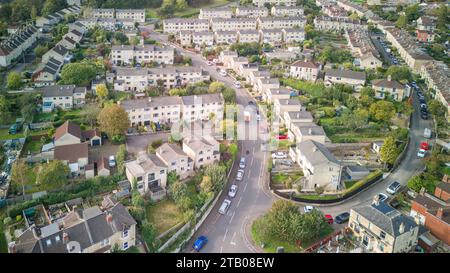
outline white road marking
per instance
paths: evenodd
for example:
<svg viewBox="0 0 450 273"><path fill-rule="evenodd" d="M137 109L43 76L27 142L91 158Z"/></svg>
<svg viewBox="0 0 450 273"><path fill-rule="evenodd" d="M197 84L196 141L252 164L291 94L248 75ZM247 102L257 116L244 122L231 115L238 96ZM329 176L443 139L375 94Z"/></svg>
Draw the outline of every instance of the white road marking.
<svg viewBox="0 0 450 273"><path fill-rule="evenodd" d="M236 232L234 232L232 237L230 241L230 244L236 246L236 243L233 241L235 236L236 236Z"/></svg>
<svg viewBox="0 0 450 273"><path fill-rule="evenodd" d="M228 228L227 228L223 238L223 240L224 242L228 233Z"/></svg>
<svg viewBox="0 0 450 273"><path fill-rule="evenodd" d="M237 204L236 208L238 208L242 199L242 194ZM246 185L247 185L247 184L246 183Z"/></svg>
<svg viewBox="0 0 450 273"><path fill-rule="evenodd" d="M223 246L221 246L220 251L221 254L223 251Z"/></svg>
<svg viewBox="0 0 450 273"><path fill-rule="evenodd" d="M243 193L244 192L245 192L247 188L248 184L247 182L244 187Z"/></svg>
<svg viewBox="0 0 450 273"><path fill-rule="evenodd" d="M230 225L233 219L234 219L235 211L234 211L229 222Z"/></svg>

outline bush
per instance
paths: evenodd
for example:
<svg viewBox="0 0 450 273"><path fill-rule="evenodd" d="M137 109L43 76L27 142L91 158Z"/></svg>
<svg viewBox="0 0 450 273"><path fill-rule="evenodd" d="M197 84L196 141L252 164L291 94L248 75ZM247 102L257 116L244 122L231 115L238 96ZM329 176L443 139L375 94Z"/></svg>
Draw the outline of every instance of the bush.
<svg viewBox="0 0 450 273"><path fill-rule="evenodd" d="M113 136L111 140L112 144L116 145L125 143L126 137L123 135L117 135Z"/></svg>

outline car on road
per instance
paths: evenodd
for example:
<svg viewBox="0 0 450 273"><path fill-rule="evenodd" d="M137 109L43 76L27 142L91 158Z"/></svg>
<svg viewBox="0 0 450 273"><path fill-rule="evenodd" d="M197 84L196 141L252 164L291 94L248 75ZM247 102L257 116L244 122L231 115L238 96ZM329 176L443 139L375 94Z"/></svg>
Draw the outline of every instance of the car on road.
<svg viewBox="0 0 450 273"><path fill-rule="evenodd" d="M114 155L110 155L112 156L109 156L109 161L108 159L109 167L115 167L116 165L116 161Z"/></svg>
<svg viewBox="0 0 450 273"><path fill-rule="evenodd" d="M304 207L304 212L307 213L311 212L314 208L313 206L309 205L308 205Z"/></svg>
<svg viewBox="0 0 450 273"><path fill-rule="evenodd" d="M219 59L215 58L211 61L215 64L219 62Z"/></svg>
<svg viewBox="0 0 450 273"><path fill-rule="evenodd" d="M285 159L287 158L287 154L284 152L274 152L276 153L272 153L272 158L275 159Z"/></svg>
<svg viewBox="0 0 450 273"><path fill-rule="evenodd" d="M254 105L256 104L252 101L248 101L248 105Z"/></svg>
<svg viewBox="0 0 450 273"><path fill-rule="evenodd" d="M256 120L259 121L261 120L261 118L260 114L257 114L256 116Z"/></svg>
<svg viewBox="0 0 450 273"><path fill-rule="evenodd" d="M237 181L241 181L243 178L244 174L244 170L241 169L237 171L236 179Z"/></svg>
<svg viewBox="0 0 450 273"><path fill-rule="evenodd" d="M398 181L395 181L391 183L386 190L388 193L393 195L400 189L401 185Z"/></svg>
<svg viewBox="0 0 450 273"><path fill-rule="evenodd" d="M388 196L387 195L383 193L379 193L378 196L378 200L379 202L383 202L387 200L388 198Z"/></svg>
<svg viewBox="0 0 450 273"><path fill-rule="evenodd" d="M246 165L245 164L246 160L245 157L241 157L239 164L239 168L244 169Z"/></svg>
<svg viewBox="0 0 450 273"><path fill-rule="evenodd" d="M279 135L278 138L280 140L285 140L289 137L286 135Z"/></svg>
<svg viewBox="0 0 450 273"><path fill-rule="evenodd" d="M426 154L426 150L422 149L419 149L418 153L417 154L418 157L420 158L424 158Z"/></svg>
<svg viewBox="0 0 450 273"><path fill-rule="evenodd" d="M238 188L238 186L234 184L232 185L231 186L228 192L228 196L231 198L234 198L236 195Z"/></svg>
<svg viewBox="0 0 450 273"><path fill-rule="evenodd" d="M205 63L209 66L215 65L214 64L214 63L210 61L208 61Z"/></svg>
<svg viewBox="0 0 450 273"><path fill-rule="evenodd" d="M234 84L235 88L239 88L237 89L241 88L241 85L239 81L238 81L234 82Z"/></svg>
<svg viewBox="0 0 450 273"><path fill-rule="evenodd" d="M343 213L342 213L336 216L334 220L337 224L341 224L347 222L349 220L350 214L351 213L345 212Z"/></svg>
<svg viewBox="0 0 450 273"><path fill-rule="evenodd" d="M327 223L331 225L332 223L333 225L333 217L329 214L327 214L324 216L326 221L327 221Z"/></svg>
<svg viewBox="0 0 450 273"><path fill-rule="evenodd" d="M202 236L198 237L196 241L195 241L193 245L193 249L198 252L207 244L208 240L206 236Z"/></svg>
<svg viewBox="0 0 450 273"><path fill-rule="evenodd" d="M220 70L219 74L224 77L228 76L227 75L227 72L224 70Z"/></svg>
<svg viewBox="0 0 450 273"><path fill-rule="evenodd" d="M219 213L222 214L226 214L231 204L231 201L227 199L225 199L219 209Z"/></svg>

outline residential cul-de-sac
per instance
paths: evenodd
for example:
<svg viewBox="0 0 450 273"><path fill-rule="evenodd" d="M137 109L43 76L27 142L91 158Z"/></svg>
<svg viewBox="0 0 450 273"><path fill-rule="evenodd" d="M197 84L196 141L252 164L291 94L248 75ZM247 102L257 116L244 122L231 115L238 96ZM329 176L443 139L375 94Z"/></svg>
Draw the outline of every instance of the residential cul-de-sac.
<svg viewBox="0 0 450 273"><path fill-rule="evenodd" d="M309 0L305 1L251 0L161 1L148 0L117 4L75 0L59 1L47 0L29 5L30 13L17 13L18 0L13 0L0 6L0 64L1 68L0 115L0 253L12 253L197 253L414 253L450 253L450 201L449 109L448 6L440 2L398 1Z"/></svg>

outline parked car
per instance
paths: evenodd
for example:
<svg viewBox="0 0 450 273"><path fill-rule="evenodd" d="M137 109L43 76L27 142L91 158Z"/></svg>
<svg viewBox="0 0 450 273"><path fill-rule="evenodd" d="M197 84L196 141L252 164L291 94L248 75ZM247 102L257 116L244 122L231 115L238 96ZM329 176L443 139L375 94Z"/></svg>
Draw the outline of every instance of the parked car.
<svg viewBox="0 0 450 273"><path fill-rule="evenodd" d="M325 217L326 220L328 224L333 224L333 218L330 214L326 214Z"/></svg>
<svg viewBox="0 0 450 273"><path fill-rule="evenodd" d="M428 113L426 112L421 112L421 118L425 120L429 119L428 118Z"/></svg>
<svg viewBox="0 0 450 273"><path fill-rule="evenodd" d="M210 61L208 61L205 63L209 66L215 65L214 64L214 63Z"/></svg>
<svg viewBox="0 0 450 273"><path fill-rule="evenodd" d="M284 140L288 138L288 136L286 135L279 135L278 138L280 140Z"/></svg>
<svg viewBox="0 0 450 273"><path fill-rule="evenodd" d="M222 214L226 214L231 204L231 201L227 199L225 199L219 209L219 213Z"/></svg>
<svg viewBox="0 0 450 273"><path fill-rule="evenodd" d="M313 206L309 205L308 205L304 207L304 212L307 213L311 212L314 208Z"/></svg>
<svg viewBox="0 0 450 273"><path fill-rule="evenodd" d="M387 195L383 193L379 193L378 196L378 198L379 202L383 202L387 200L388 198L388 196Z"/></svg>
<svg viewBox="0 0 450 273"><path fill-rule="evenodd" d="M347 222L349 220L350 214L351 213L345 212L343 213L342 213L336 216L334 220L337 224L341 224Z"/></svg>
<svg viewBox="0 0 450 273"><path fill-rule="evenodd" d="M426 142L421 142L420 145L420 149L427 150L425 151L429 150L429 144Z"/></svg>
<svg viewBox="0 0 450 273"><path fill-rule="evenodd" d="M224 70L220 70L219 74L224 77L227 76L227 72Z"/></svg>
<svg viewBox="0 0 450 273"><path fill-rule="evenodd" d="M241 89L241 85L239 81L235 81L237 82L234 82L234 86L239 89L240 87Z"/></svg>
<svg viewBox="0 0 450 273"><path fill-rule="evenodd" d="M422 149L419 149L418 153L417 154L418 157L420 158L424 158L426 154L426 150Z"/></svg>
<svg viewBox="0 0 450 273"><path fill-rule="evenodd" d="M115 167L116 165L116 161L114 155L110 155L112 156L109 156L109 161L108 159L109 165L109 167Z"/></svg>
<svg viewBox="0 0 450 273"><path fill-rule="evenodd" d="M293 161L289 159L282 159L284 160L279 160L278 163L282 165L289 166L293 166Z"/></svg>
<svg viewBox="0 0 450 273"><path fill-rule="evenodd" d="M284 152L274 152L276 153L272 153L272 158L275 159L285 159L287 158L287 154Z"/></svg>
<svg viewBox="0 0 450 273"><path fill-rule="evenodd" d="M216 58L215 58L211 61L215 64L219 62L220 61Z"/></svg>
<svg viewBox="0 0 450 273"><path fill-rule="evenodd" d="M238 186L234 184L232 185L231 186L228 192L228 196L231 198L234 198L236 195L238 188Z"/></svg>
<svg viewBox="0 0 450 273"><path fill-rule="evenodd" d="M261 120L260 114L257 114L256 116L256 120L259 121Z"/></svg>
<svg viewBox="0 0 450 273"><path fill-rule="evenodd" d="M244 170L240 170L242 169L238 170L236 177L237 182L238 181L241 181L243 178L244 174Z"/></svg>
<svg viewBox="0 0 450 273"><path fill-rule="evenodd" d="M394 182L390 184L386 190L389 193L393 195L400 189L401 185L398 181L394 181Z"/></svg>
<svg viewBox="0 0 450 273"><path fill-rule="evenodd" d="M199 251L207 244L208 240L206 236L201 236L199 237L198 237L196 241L195 241L193 245L193 249L198 252Z"/></svg>
<svg viewBox="0 0 450 273"><path fill-rule="evenodd" d="M239 168L244 169L246 165L245 166L246 159L245 161L245 157L241 157L239 164Z"/></svg>

